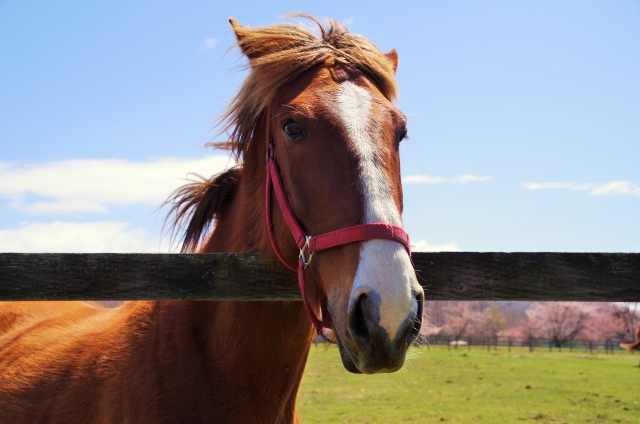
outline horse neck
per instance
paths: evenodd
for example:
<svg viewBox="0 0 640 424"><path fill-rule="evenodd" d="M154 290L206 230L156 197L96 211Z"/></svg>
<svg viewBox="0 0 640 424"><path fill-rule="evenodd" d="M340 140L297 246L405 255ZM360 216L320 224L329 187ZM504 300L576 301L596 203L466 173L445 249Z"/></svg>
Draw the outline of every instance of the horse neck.
<svg viewBox="0 0 640 424"><path fill-rule="evenodd" d="M237 383L242 387L242 376L246 377L246 384L253 386L248 392L246 387L237 388L256 396L256 384L264 395L279 403L272 408L264 407L269 403L269 399L251 399L252 404L261 405L261 411L277 410L276 417L270 417L271 422L288 422L294 419L295 399L313 336L313 329L301 302L249 301L245 302L209 302L207 323L210 343L209 349L214 360L224 365L225 370L232 370ZM251 152L247 153L237 193L230 207L218 216L214 231L200 251L205 252L254 252L273 256L266 228L264 198L266 172L263 143L255 143ZM295 255L295 245L291 246L284 242L284 246ZM284 220L275 210L274 218ZM264 129L258 129L257 133L264 135ZM256 382L256 376L263 381Z"/></svg>

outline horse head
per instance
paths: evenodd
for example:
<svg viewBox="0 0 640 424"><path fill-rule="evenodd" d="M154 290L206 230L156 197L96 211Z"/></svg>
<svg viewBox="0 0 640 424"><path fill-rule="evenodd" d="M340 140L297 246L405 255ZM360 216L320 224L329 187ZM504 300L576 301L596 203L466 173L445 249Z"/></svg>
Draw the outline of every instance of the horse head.
<svg viewBox="0 0 640 424"><path fill-rule="evenodd" d="M319 24L320 38L297 26L287 25L255 29L247 28L230 19L240 47L249 59L250 73L239 94L233 101L227 116L235 123L232 140L244 153L247 168L251 150L273 155L292 212L304 233L312 236L363 224L382 223L400 227L403 204L400 168L399 147L407 133L406 118L393 102L396 95L395 72L399 60L395 49L384 55L372 43L360 36L351 34L333 20L327 29ZM347 370L361 373L393 372L402 367L408 348L419 334L422 316L423 291L417 280L407 249L398 241L378 238L343 244L317 253L304 272L307 280L306 295L315 311L328 310L343 363ZM299 250L281 209L273 201L267 226L272 226L274 243L286 263L297 264ZM241 125L248 115L255 118L249 125ZM261 250L271 251L272 247L265 245Z"/></svg>

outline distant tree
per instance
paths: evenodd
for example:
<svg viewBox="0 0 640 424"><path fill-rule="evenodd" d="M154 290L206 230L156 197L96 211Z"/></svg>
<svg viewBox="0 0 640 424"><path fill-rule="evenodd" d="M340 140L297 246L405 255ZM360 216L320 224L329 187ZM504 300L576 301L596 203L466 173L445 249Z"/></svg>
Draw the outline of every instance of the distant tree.
<svg viewBox="0 0 640 424"><path fill-rule="evenodd" d="M550 337L551 341L558 347L574 339L586 329L590 318L596 313L596 309L593 305L575 302L546 302L532 304L526 312L529 323L539 337Z"/></svg>
<svg viewBox="0 0 640 424"><path fill-rule="evenodd" d="M429 337L439 335L442 331L442 327L439 327L432 324L427 321L425 321L422 326L420 334L421 339L426 341Z"/></svg>
<svg viewBox="0 0 640 424"><path fill-rule="evenodd" d="M420 338L419 343L423 343L427 341L429 337L437 335L442 331L442 327L440 323L444 320L444 316L441 311L442 307L439 302L435 302L425 302L424 308L423 310L422 325L419 338ZM434 315L438 315L438 320L434 319Z"/></svg>
<svg viewBox="0 0 640 424"><path fill-rule="evenodd" d="M533 320L527 317L523 321L521 327L520 325L521 331L521 337L528 339L532 337L536 337L540 332L540 320L533 319Z"/></svg>
<svg viewBox="0 0 640 424"><path fill-rule="evenodd" d="M499 333L505 329L505 320L501 310L498 306L493 306L485 309L482 313L480 318L479 327L480 332L487 336L491 337L495 337Z"/></svg>
<svg viewBox="0 0 640 424"><path fill-rule="evenodd" d="M582 335L588 340L595 341L601 341L609 339L614 339L618 341L623 340L624 328L624 322L617 314L617 305L610 303L592 305L593 311L586 322Z"/></svg>
<svg viewBox="0 0 640 424"><path fill-rule="evenodd" d="M474 309L472 302L459 302L447 308L445 322L443 326L443 331L457 341L462 339L467 335L476 331L482 321L482 314Z"/></svg>
<svg viewBox="0 0 640 424"><path fill-rule="evenodd" d="M432 326L438 327L442 327L442 326L446 320L446 312L449 307L458 302L446 301L424 301L424 311L423 315L424 319L423 323L428 323Z"/></svg>
<svg viewBox="0 0 640 424"><path fill-rule="evenodd" d="M522 340L527 338L526 332L522 325L515 327L508 327L502 330L497 333L498 337L503 338L508 338L518 340Z"/></svg>
<svg viewBox="0 0 640 424"><path fill-rule="evenodd" d="M636 334L638 327L640 324L640 312L638 303L620 303L618 304L611 304L614 316L620 321L621 329L619 336L621 341L628 341L632 342L636 341Z"/></svg>

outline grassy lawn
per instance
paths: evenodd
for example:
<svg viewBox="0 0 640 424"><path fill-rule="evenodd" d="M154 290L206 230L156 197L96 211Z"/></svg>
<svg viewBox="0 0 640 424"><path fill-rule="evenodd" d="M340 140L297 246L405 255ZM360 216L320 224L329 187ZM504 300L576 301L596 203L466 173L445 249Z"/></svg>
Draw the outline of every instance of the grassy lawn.
<svg viewBox="0 0 640 424"><path fill-rule="evenodd" d="M531 353L525 348L513 348L510 354L505 347L488 353L485 348L475 347L468 353L466 346L448 351L446 346L419 347L413 349L403 369L393 374L371 375L355 375L343 370L336 347L312 347L298 400L299 415L303 423L381 423L390 424L404 422L429 423L435 422L468 423L474 422L507 423L529 422L544 423L607 423L611 422L640 423L640 355L627 355L619 351L612 355L579 351L548 352L545 348Z"/></svg>

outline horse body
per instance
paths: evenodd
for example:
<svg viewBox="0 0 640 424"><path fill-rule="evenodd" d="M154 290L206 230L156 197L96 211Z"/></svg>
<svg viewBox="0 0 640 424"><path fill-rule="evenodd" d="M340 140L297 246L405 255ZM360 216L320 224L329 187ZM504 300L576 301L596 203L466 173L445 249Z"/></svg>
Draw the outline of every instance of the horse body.
<svg viewBox="0 0 640 424"><path fill-rule="evenodd" d="M0 304L0 423L186 423L213 422L296 423L295 400L314 332L302 302L157 302L128 302L118 308L106 309L79 302L33 302ZM252 252L274 255L266 227L271 224L279 251L288 263L297 262L298 250L280 209L273 207L271 223L265 223L265 182L266 120L270 119L275 154L290 205L307 234L319 234L364 223L379 222L401 225L402 196L397 145L406 133L404 117L391 102L396 92L393 76L397 62L395 50L384 56L367 40L351 35L336 22L318 38L306 31L290 25L251 30L231 21L241 47L253 68L226 116L233 134L228 145L242 160L242 165L205 181L183 187L173 198L176 221L188 220L183 250L205 252ZM350 372L393 372L403 365L406 350L420 330L422 294L404 246L390 240L370 240L327 249L316 256L307 271L307 296L316 311L324 304L330 312L342 361ZM214 221L214 231L206 233Z"/></svg>
<svg viewBox="0 0 640 424"><path fill-rule="evenodd" d="M0 337L0 421L10 423L94 423L233 422L292 422L296 393L306 358L311 331L306 324L302 332L291 328L291 322L305 322L305 313L298 302L130 302L119 308L108 309L64 302L27 302L19 304L4 304L0 310L0 321L5 331ZM271 325L282 324L283 334L275 336L259 326L267 315ZM226 327L210 324L230 316L229 307L238 318ZM14 321L7 329L7 319Z"/></svg>

